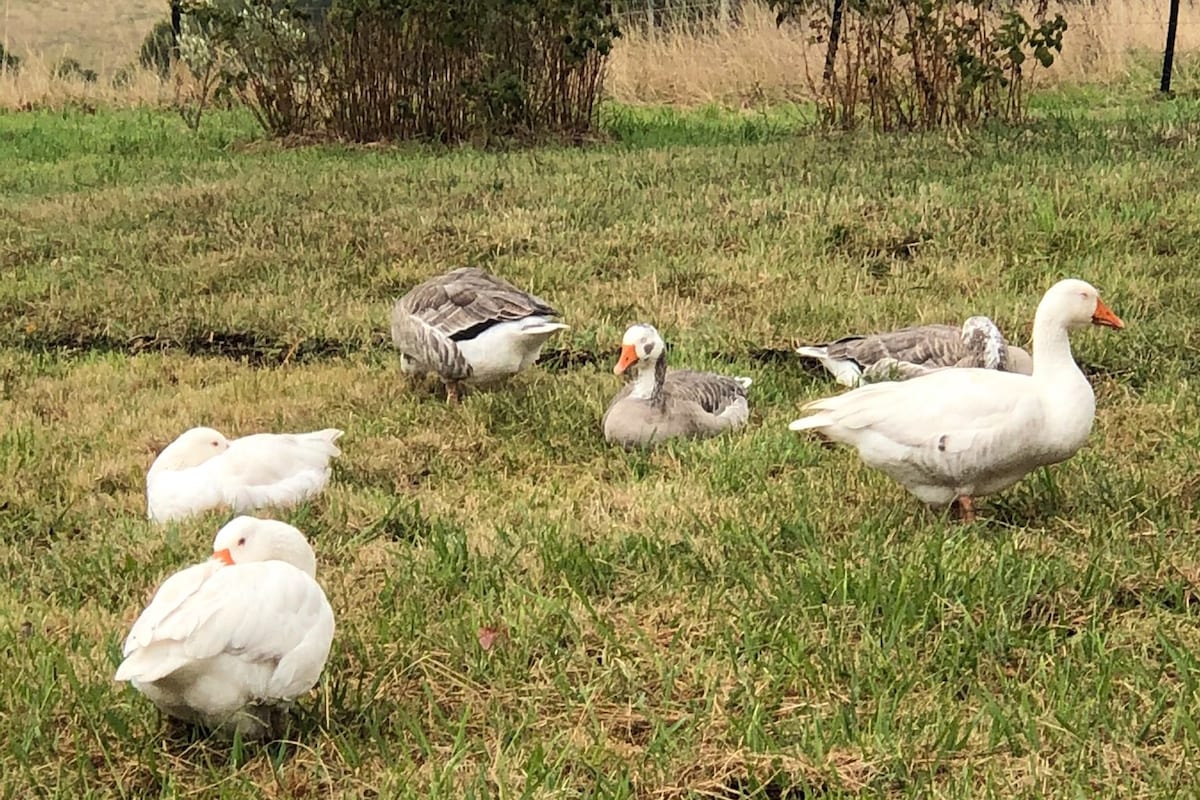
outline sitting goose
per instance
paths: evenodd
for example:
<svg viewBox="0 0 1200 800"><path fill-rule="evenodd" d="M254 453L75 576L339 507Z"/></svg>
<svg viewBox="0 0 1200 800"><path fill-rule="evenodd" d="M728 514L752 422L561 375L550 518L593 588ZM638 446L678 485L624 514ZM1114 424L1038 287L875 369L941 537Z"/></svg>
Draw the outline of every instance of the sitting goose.
<svg viewBox="0 0 1200 800"><path fill-rule="evenodd" d="M665 343L655 328L648 324L635 324L625 331L620 356L613 373L619 375L632 368L634 377L611 401L602 421L606 441L618 443L627 448L654 443L670 437L707 438L744 425L750 416L746 390L752 383L751 379L742 377L735 378L686 370L668 370L664 353Z"/></svg>
<svg viewBox="0 0 1200 800"><path fill-rule="evenodd" d="M323 492L331 473L331 459L342 454L336 443L344 431L334 428L299 434L260 433L230 440L210 427L195 427L183 433L157 456L147 473L147 515L150 520L161 523L222 507L238 511L248 511L269 506L287 507L310 499Z"/></svg>
<svg viewBox="0 0 1200 800"><path fill-rule="evenodd" d="M570 326L552 319L559 313L542 299L521 290L504 280L477 268L461 268L428 280L412 289L394 305L391 317L392 340L401 353L401 371L408 375L421 376L433 372L445 383L448 400L458 402L462 383L477 385L500 381L533 364L548 336Z"/></svg>
<svg viewBox="0 0 1200 800"><path fill-rule="evenodd" d="M335 624L332 609L315 577L316 558L302 532L282 522L240 515L215 534L212 557L176 573L164 582L134 624L123 646L123 660L115 675L115 681L128 681L167 715L218 730L227 736L239 731L245 738L258 738L273 731L290 702L316 685L330 650Z"/></svg>
<svg viewBox="0 0 1200 800"><path fill-rule="evenodd" d="M1033 369L1032 359L1024 349L1008 345L994 321L985 316L974 316L967 319L961 328L938 324L908 327L893 331L863 336L848 336L833 342L796 348L800 355L819 360L840 384L851 387L880 380L905 379L947 367L973 367L999 370L1029 375Z"/></svg>
<svg viewBox="0 0 1200 800"><path fill-rule="evenodd" d="M833 440L856 447L863 462L887 474L927 504L955 504L965 521L975 519L973 498L1007 489L1035 468L1067 460L1086 442L1094 419L1094 395L1090 384L1073 360L1067 331L1092 324L1120 329L1125 325L1100 299L1096 289L1082 280L1068 279L1056 283L1045 294L1036 311L1033 333L1034 369L1030 375L975 368L938 370L903 382L875 383L803 406L808 415L789 424L792 431L813 430Z"/></svg>

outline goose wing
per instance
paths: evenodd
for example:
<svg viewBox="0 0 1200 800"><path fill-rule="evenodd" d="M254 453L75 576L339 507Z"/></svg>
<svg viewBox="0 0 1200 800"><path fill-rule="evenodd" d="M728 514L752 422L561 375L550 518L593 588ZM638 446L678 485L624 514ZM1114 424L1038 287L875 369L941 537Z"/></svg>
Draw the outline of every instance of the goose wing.
<svg viewBox="0 0 1200 800"><path fill-rule="evenodd" d="M222 654L234 655L247 662L275 664L267 686L262 688L263 699L292 698L314 685L327 657L334 629L332 610L319 585L300 570L284 562L270 561L229 566L200 564L169 578L136 622L125 645L125 657L116 674L116 680L156 681L187 665Z"/></svg>
<svg viewBox="0 0 1200 800"><path fill-rule="evenodd" d="M398 301L397 309L418 318L454 341L469 340L488 327L499 322L517 320L534 315L558 316L558 311L540 298L519 289L507 281L477 268L461 268L420 284Z"/></svg>

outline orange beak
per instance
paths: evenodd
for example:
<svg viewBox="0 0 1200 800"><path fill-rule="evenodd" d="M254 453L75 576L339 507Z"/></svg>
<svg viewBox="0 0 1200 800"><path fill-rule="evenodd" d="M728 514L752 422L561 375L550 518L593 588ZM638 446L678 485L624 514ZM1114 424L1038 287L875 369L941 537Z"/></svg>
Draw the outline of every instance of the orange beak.
<svg viewBox="0 0 1200 800"><path fill-rule="evenodd" d="M234 561L231 554L230 549L226 548L215 552L214 551L212 558L221 562L226 565L233 565Z"/></svg>
<svg viewBox="0 0 1200 800"><path fill-rule="evenodd" d="M623 374L629 367L638 361L636 349L635 345L622 345L620 357L613 370L614 374L619 375Z"/></svg>
<svg viewBox="0 0 1200 800"><path fill-rule="evenodd" d="M1095 312L1092 317L1092 323L1096 325L1105 326L1117 329L1122 329L1124 325L1123 321L1117 316L1097 297Z"/></svg>

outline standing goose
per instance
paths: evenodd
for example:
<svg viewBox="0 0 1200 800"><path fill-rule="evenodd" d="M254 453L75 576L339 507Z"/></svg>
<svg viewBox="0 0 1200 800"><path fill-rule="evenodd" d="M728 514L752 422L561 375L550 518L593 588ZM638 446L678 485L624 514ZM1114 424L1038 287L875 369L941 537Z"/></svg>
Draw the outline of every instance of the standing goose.
<svg viewBox="0 0 1200 800"><path fill-rule="evenodd" d="M282 522L239 516L224 526L215 536L212 558L171 575L133 625L123 647L124 658L115 675L115 681L128 681L167 715L233 735L235 731L250 739L276 732L278 713L316 684L328 656L334 631L334 615L321 587L315 581L316 556L300 531Z"/></svg>
<svg viewBox="0 0 1200 800"><path fill-rule="evenodd" d="M534 364L548 336L570 326L554 320L559 313L542 299L521 290L504 280L477 268L460 268L418 285L397 301L392 310L391 329L393 343L400 351L402 372L416 377L435 372L445 384L448 400L458 401L462 384L487 384L502 380Z"/></svg>
<svg viewBox="0 0 1200 800"><path fill-rule="evenodd" d="M986 316L974 316L967 319L961 328L939 324L908 327L893 331L862 336L849 336L830 343L798 347L797 352L802 356L819 360L840 384L850 387L879 380L906 379L944 367L963 367L993 369L1029 375L1033 370L1033 361L1025 350L1009 345L994 322Z"/></svg>
<svg viewBox="0 0 1200 800"><path fill-rule="evenodd" d="M323 492L331 473L330 460L342 453L335 443L344 433L337 428L298 434L261 433L230 440L212 428L195 427L182 434L159 454L147 472L147 506L149 519L160 523L223 507L238 511L248 511L269 506L287 507L310 499Z"/></svg>
<svg viewBox="0 0 1200 800"><path fill-rule="evenodd" d="M1033 330L1034 370L1030 375L975 368L940 370L907 381L870 384L834 397L809 402L802 410L812 413L789 424L792 431L814 430L829 438L856 447L863 462L886 473L927 504L955 504L966 521L974 519L974 498L1007 489L1035 468L1064 461L1084 446L1094 419L1094 391L1072 357L1067 331L1092 324L1121 329L1125 325L1101 300L1096 289L1082 280L1066 279L1050 287L1037 307Z"/></svg>
<svg viewBox="0 0 1200 800"><path fill-rule="evenodd" d="M672 437L707 438L744 425L750 416L746 390L753 382L748 378L734 378L686 370L668 370L665 355L665 343L654 327L648 324L634 324L624 333L620 357L613 371L619 375L632 368L633 378L611 401L602 422L606 440L628 448L657 442Z"/></svg>

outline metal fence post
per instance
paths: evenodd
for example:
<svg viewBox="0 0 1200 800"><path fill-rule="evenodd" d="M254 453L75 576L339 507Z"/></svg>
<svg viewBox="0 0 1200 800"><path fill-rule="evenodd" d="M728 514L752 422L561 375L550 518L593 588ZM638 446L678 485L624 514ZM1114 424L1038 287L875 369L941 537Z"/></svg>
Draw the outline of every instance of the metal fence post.
<svg viewBox="0 0 1200 800"><path fill-rule="evenodd" d="M1171 82L1176 35L1177 30L1180 4L1179 0L1171 0L1170 5L1168 24L1160 86L1160 92L1169 94Z"/></svg>

